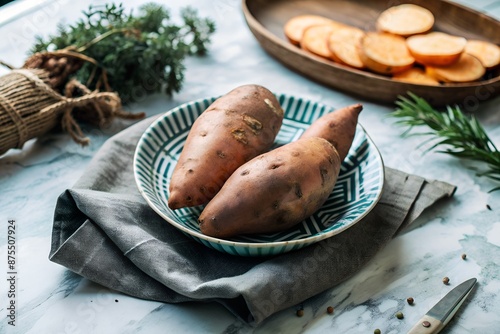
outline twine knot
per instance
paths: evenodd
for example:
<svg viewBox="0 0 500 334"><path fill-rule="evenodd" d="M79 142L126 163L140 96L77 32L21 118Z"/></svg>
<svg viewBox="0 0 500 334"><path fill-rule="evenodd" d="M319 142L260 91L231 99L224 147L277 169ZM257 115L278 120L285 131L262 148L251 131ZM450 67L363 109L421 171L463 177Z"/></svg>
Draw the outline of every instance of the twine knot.
<svg viewBox="0 0 500 334"><path fill-rule="evenodd" d="M86 137L75 119L75 114L77 119L90 122L102 127L108 124L116 117L127 119L138 119L144 117L144 113L129 113L122 110L121 100L117 93L109 92L90 91L86 86L74 79L69 81L64 88L65 96L58 93L48 84L49 76L45 70L23 69L13 69L10 74L0 78L0 126L0 155L10 148L21 148L26 141L39 135L47 132L60 120L63 130L68 132L74 141L84 146L89 144L90 139Z"/></svg>

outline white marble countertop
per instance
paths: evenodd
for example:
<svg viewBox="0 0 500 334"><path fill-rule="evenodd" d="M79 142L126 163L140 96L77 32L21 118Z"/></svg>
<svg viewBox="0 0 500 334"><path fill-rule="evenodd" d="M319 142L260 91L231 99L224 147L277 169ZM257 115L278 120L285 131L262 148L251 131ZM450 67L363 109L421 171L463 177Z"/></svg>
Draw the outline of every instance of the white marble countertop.
<svg viewBox="0 0 500 334"><path fill-rule="evenodd" d="M237 319L221 305L214 303L167 304L137 299L112 291L79 276L48 260L53 214L57 197L77 180L90 160L107 138L126 127L129 123L118 121L105 130L85 128L92 141L90 146L83 148L72 142L68 135L56 133L28 142L22 151L12 150L0 158L0 269L3 275L0 281L0 333L265 333L333 332L338 333L372 333L376 327L384 333L404 333L441 297L455 285L471 277L477 277L478 285L443 333L500 333L500 192L488 193L495 184L474 175L469 163L435 153L424 154L419 145L421 138L400 138L402 130L384 117L392 108L341 93L308 80L287 69L263 51L245 24L239 0L222 0L212 1L191 0L168 3L175 14L179 7L191 4L197 7L202 15L214 18L218 27L207 57L187 59L184 89L170 99L160 95L149 97L130 107L131 111L144 111L149 115L161 113L181 103L202 97L220 95L241 84L258 82L272 90L301 96L338 107L361 101L365 107L360 120L380 150L386 165L432 179L438 179L457 185L457 192L452 199L433 207L420 217L411 229L395 238L360 271L347 281L303 303L304 317L297 317L293 308L275 314L255 329ZM21 66L36 34L54 33L58 22L73 22L90 3L105 3L105 1L56 1L20 1L0 9L0 59L16 66ZM17 311L16 327L7 325L7 220L15 220L18 252ZM496 144L500 147L500 97L480 104L475 111ZM500 19L500 0L460 0L467 5ZM127 8L137 8L143 1L137 0L122 1ZM400 310L406 315L402 321L393 316ZM333 316L325 313L329 304L335 308ZM410 307L405 301L411 295L416 303ZM444 276L450 277L450 286L441 282ZM6 69L0 69L0 75L7 73ZM461 259L463 253L467 254L466 260Z"/></svg>

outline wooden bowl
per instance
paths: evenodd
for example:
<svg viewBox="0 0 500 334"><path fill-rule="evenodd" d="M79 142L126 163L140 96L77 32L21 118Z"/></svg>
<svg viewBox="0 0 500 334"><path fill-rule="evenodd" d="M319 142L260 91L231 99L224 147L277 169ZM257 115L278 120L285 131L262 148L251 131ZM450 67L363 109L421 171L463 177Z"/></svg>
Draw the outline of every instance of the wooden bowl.
<svg viewBox="0 0 500 334"><path fill-rule="evenodd" d="M360 0L354 1L328 0L243 0L242 6L244 15L249 28L263 48L272 56L289 68L313 80L341 91L369 100L392 104L398 97L410 91L428 100L432 105L439 106L454 104L473 107L500 94L500 72L499 68L487 72L481 81L466 83L448 83L437 86L423 85L402 82L364 70L357 70L311 54L290 43L284 35L283 27L290 18L302 14L312 14L324 16L368 31L376 31L375 23L379 14L390 6L390 2L383 0ZM412 0L404 2L420 5L430 10L434 15L436 20L433 31L440 31L470 39L484 40L500 45L500 21L464 6L447 1L423 0Z"/></svg>

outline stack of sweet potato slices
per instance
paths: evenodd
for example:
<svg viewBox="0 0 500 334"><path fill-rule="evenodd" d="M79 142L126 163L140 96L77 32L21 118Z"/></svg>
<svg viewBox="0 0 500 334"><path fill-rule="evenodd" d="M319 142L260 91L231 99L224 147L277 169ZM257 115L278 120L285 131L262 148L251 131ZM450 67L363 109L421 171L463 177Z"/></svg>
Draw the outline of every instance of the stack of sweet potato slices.
<svg viewBox="0 0 500 334"><path fill-rule="evenodd" d="M323 16L309 14L294 16L285 24L284 32L289 41L306 51L321 57L352 68L369 71L388 76L396 80L425 85L438 85L442 83L461 83L481 80L487 71L497 68L500 63L500 47L488 41L472 40L433 30L435 20L433 14L426 8L411 4L404 4L388 8L379 15L376 21L377 31L366 31Z"/></svg>

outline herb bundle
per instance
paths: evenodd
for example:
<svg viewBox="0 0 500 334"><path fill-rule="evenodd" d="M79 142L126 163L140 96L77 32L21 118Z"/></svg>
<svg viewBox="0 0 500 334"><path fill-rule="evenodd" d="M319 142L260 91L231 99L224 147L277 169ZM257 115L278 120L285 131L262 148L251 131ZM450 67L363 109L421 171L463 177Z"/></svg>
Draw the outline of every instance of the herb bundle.
<svg viewBox="0 0 500 334"><path fill-rule="evenodd" d="M445 112L441 112L435 109L425 100L412 93L409 93L409 98L401 97L396 101L397 109L389 115L399 119L396 124L410 127L402 135L409 135L411 131L414 127L425 126L429 128L429 131L421 133L412 133L415 135L425 135L431 137L424 143L432 143L428 150L434 149L438 147L444 147L438 152L452 155L456 157L482 162L486 164L485 171L477 173L480 176L484 176L496 181L500 181L500 152L476 118L472 115L468 116L464 114L458 106L454 107L448 106ZM490 190L493 191L500 190L500 186Z"/></svg>
<svg viewBox="0 0 500 334"><path fill-rule="evenodd" d="M180 23L173 22L169 10L162 5L150 3L141 7L137 15L126 13L122 5L108 4L101 6L90 6L88 10L83 12L84 18L72 25L67 26L59 25L57 34L46 38L38 37L31 51L32 55L25 64L24 68L43 68L57 78L53 82L57 85L61 84L73 73L66 73L60 68L67 67L68 59L61 66L60 59L65 57L77 62L69 72L73 72L78 80L92 90L101 89L116 91L124 103L136 100L148 94L163 91L168 95L181 90L185 69L183 62L187 55L202 55L206 53L211 34L215 31L215 23L209 19L199 17L195 9L187 7L180 11Z"/></svg>
<svg viewBox="0 0 500 334"><path fill-rule="evenodd" d="M114 118L135 119L144 117L144 113L131 113L121 110L123 105L162 90L168 95L181 90L185 69L183 62L187 56L205 54L215 27L214 22L206 18L201 18L194 9L188 7L181 10L180 20L174 21L166 7L151 3L141 7L137 15L126 13L122 5L108 4L101 6L92 6L84 13L84 18L69 26L59 25L57 34L46 38L38 37L22 68L16 69L0 61L0 65L8 66L12 71L0 78L0 155L12 148L22 148L25 142L48 132L60 125L78 144L87 145L90 141L83 133L77 121L83 121L102 127L110 123Z"/></svg>

